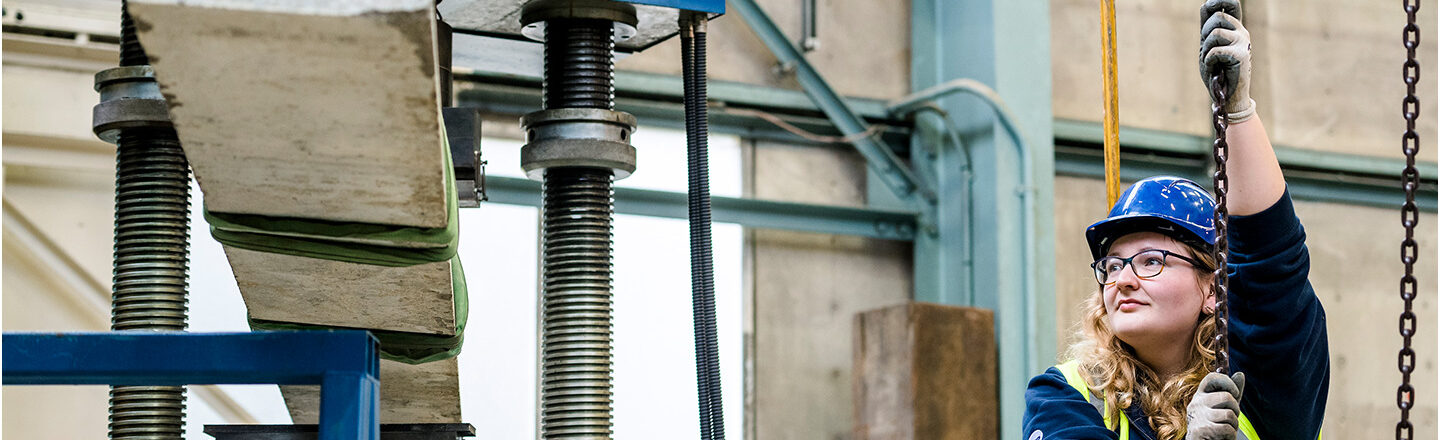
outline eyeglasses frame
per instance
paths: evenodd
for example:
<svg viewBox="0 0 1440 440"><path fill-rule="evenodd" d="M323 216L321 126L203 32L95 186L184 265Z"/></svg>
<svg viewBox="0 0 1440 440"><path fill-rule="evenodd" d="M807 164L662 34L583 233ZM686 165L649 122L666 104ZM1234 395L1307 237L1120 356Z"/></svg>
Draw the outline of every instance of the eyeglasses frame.
<svg viewBox="0 0 1440 440"><path fill-rule="evenodd" d="M1133 274L1140 279L1148 279L1156 277L1160 275L1168 264L1167 258L1172 256L1188 263L1198 269L1203 269L1205 265L1195 259L1181 255L1175 252L1163 249L1147 249L1138 252L1127 258L1115 256L1108 256L1095 260L1090 266L1094 271L1097 280L1101 285L1106 286L1113 285L1117 281L1103 282L1099 280L1100 269L1096 266L1101 262L1111 258L1116 258L1123 262L1122 270L1127 266L1131 269ZM1141 254L1158 251L1162 253L1162 266L1160 270L1153 275L1147 276L1141 276L1138 272L1133 264L1133 260Z"/></svg>

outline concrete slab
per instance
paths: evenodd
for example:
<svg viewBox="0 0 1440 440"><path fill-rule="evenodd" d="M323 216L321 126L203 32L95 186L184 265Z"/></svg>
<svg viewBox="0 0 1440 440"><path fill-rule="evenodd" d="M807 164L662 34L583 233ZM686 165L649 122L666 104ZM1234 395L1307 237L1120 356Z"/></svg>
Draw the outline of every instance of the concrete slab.
<svg viewBox="0 0 1440 440"><path fill-rule="evenodd" d="M446 335L455 335L454 295L449 261L428 263L405 267L386 267L259 252L226 246L225 250L251 318L272 321Z"/></svg>
<svg viewBox="0 0 1440 440"><path fill-rule="evenodd" d="M461 419L459 400L458 369L457 359L452 359L416 365L384 360L380 362L381 393L380 410L380 423L458 423ZM320 403L320 386L281 386L280 390L295 425L318 423Z"/></svg>
<svg viewBox="0 0 1440 440"><path fill-rule="evenodd" d="M424 227L444 227L446 218L435 37L430 1L350 2L319 0L302 2L168 1L132 2L131 8L140 37L171 107L171 116L211 211Z"/></svg>

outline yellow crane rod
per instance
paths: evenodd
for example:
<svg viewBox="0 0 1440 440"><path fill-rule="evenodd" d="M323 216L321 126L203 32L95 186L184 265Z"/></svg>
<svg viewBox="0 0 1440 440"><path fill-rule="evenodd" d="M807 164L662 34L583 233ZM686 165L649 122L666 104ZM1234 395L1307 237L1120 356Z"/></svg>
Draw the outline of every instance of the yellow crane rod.
<svg viewBox="0 0 1440 440"><path fill-rule="evenodd" d="M1104 140L1104 167L1107 199L1106 210L1114 206L1120 195L1118 124L1119 105L1118 101L1115 11L1114 0L1100 0L1102 20L1102 65L1104 88L1104 116L1103 120Z"/></svg>

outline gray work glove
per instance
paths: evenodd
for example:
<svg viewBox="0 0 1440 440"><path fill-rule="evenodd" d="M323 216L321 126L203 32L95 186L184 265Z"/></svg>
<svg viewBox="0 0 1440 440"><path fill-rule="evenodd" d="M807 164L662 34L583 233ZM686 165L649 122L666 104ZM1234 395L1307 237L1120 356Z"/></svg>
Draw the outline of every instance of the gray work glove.
<svg viewBox="0 0 1440 440"><path fill-rule="evenodd" d="M1186 409L1187 425L1185 440L1236 440L1239 424L1240 400L1245 381L1244 373L1236 373L1231 377L1212 372L1202 379L1196 394L1192 398Z"/></svg>
<svg viewBox="0 0 1440 440"><path fill-rule="evenodd" d="M1247 120L1254 114L1255 104L1250 95L1251 62L1250 35L1241 22L1243 15L1239 0L1206 0L1201 9L1202 28L1199 66L1202 80L1208 91L1211 76L1218 71L1223 74L1228 89L1223 107L1231 124Z"/></svg>

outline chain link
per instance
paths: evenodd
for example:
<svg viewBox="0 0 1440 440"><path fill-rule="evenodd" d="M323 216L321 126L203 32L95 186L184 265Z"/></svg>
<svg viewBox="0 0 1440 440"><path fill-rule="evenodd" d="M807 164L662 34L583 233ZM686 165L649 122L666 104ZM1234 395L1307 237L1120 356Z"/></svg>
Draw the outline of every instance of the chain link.
<svg viewBox="0 0 1440 440"><path fill-rule="evenodd" d="M1228 126L1228 115L1224 108L1227 97L1227 92L1223 74L1211 75L1209 86L1212 99L1212 120L1215 137L1213 144L1213 157L1216 166L1213 176L1216 207L1214 215L1214 221L1216 228L1216 241L1213 254L1216 265L1213 278L1213 289L1216 300L1216 335L1212 343L1216 358L1213 371L1228 375L1228 274L1227 270L1228 250L1228 210L1227 206L1228 178L1226 167L1228 156L1228 145L1226 137Z"/></svg>
<svg viewBox="0 0 1440 440"><path fill-rule="evenodd" d="M1407 127L1402 137L1402 151L1406 157L1406 167L1401 174L1402 184L1406 199L1401 211L1401 222L1405 230L1405 238L1401 244L1401 260L1405 270L1400 283L1400 296L1405 306L1399 318L1399 332L1403 340L1403 346L1398 355L1397 365L1403 380L1397 391L1397 406L1400 410L1400 420L1396 426L1396 440L1409 440L1413 438L1413 425L1409 418L1409 414L1414 405L1414 388L1411 384L1411 376L1415 369L1415 352L1411 346L1416 330L1416 315L1413 310L1413 302L1417 293L1417 283L1413 273L1413 267L1418 257L1418 246L1414 236L1414 230L1419 220L1419 211L1414 199L1419 183L1419 174L1415 164L1420 138L1416 130L1416 120L1419 114L1420 103L1416 93L1421 68L1415 56L1419 46L1420 32L1416 22L1420 0L1405 0L1404 7L1408 20L1402 32L1402 40L1408 56L1402 67L1402 77L1408 91L1402 102L1402 114Z"/></svg>

